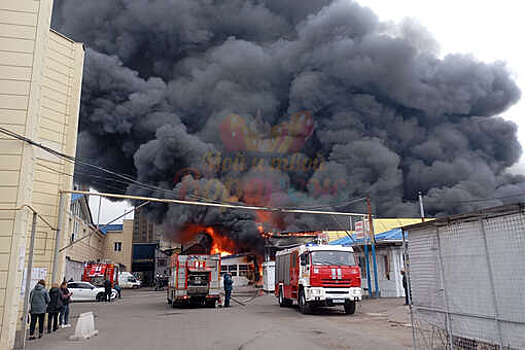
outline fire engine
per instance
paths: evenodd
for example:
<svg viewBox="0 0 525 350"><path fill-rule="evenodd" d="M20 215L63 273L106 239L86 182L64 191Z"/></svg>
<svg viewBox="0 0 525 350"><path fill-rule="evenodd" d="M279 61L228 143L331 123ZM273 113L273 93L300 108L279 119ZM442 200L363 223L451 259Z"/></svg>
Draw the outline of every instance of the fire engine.
<svg viewBox="0 0 525 350"><path fill-rule="evenodd" d="M332 306L343 305L346 314L355 314L356 303L362 299L361 280L360 268L356 265L354 253L352 248L338 245L327 245L307 244L281 251L276 253L275 278L275 293L281 307L290 306L297 300L301 313L308 313L318 306Z"/></svg>
<svg viewBox="0 0 525 350"><path fill-rule="evenodd" d="M169 304L173 307L181 303L187 303L203 305L210 307L215 307L216 303L220 298L220 275L221 261L220 254L210 254L212 242L212 238L206 233L199 233L192 240L182 245L182 253L171 255L170 271L171 273L168 284L167 299Z"/></svg>
<svg viewBox="0 0 525 350"><path fill-rule="evenodd" d="M211 255L205 254L191 254L187 255L175 254L171 256L171 274L168 285L167 298L169 304L173 307L181 303L187 303L203 305L214 308L220 297L220 254Z"/></svg>
<svg viewBox="0 0 525 350"><path fill-rule="evenodd" d="M82 276L82 281L90 282L92 284L96 286L103 286L106 279L109 279L113 286L118 284L118 279L119 269L117 265L110 263L89 263L85 265L84 272Z"/></svg>

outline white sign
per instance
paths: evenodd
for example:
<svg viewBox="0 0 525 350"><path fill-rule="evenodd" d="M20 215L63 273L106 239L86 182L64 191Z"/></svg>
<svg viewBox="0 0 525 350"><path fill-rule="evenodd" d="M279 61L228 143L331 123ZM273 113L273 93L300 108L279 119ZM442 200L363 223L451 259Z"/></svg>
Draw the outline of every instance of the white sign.
<svg viewBox="0 0 525 350"><path fill-rule="evenodd" d="M356 235L357 239L363 239L364 237L364 222L362 221L358 221L355 223L355 227Z"/></svg>
<svg viewBox="0 0 525 350"><path fill-rule="evenodd" d="M30 291L34 288L38 281L42 279L45 280L47 275L47 268L32 268L31 280L30 285ZM27 267L24 271L24 274L21 289L21 296L24 296L25 292L25 288L27 276Z"/></svg>
<svg viewBox="0 0 525 350"><path fill-rule="evenodd" d="M357 239L364 239L365 237L365 235L369 235L368 222L367 222L364 220L360 221L358 221L355 223L355 227L356 235Z"/></svg>

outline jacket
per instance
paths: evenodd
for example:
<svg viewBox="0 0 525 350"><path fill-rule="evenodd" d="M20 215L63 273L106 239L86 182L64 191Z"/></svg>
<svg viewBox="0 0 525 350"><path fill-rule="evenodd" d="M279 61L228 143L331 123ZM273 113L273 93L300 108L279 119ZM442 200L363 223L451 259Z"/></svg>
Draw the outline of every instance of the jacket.
<svg viewBox="0 0 525 350"><path fill-rule="evenodd" d="M108 280L107 279L104 283L104 287L106 291L111 291L112 287L111 282Z"/></svg>
<svg viewBox="0 0 525 350"><path fill-rule="evenodd" d="M70 300L71 296L70 291L66 288L60 288L60 290L62 294L62 300L64 305L66 305L70 303Z"/></svg>
<svg viewBox="0 0 525 350"><path fill-rule="evenodd" d="M233 288L233 280L230 274L225 274L224 277L224 290L227 291L231 291Z"/></svg>
<svg viewBox="0 0 525 350"><path fill-rule="evenodd" d="M31 292L30 295L30 314L42 314L46 312L46 308L48 303L50 302L50 298L48 293L45 288L45 287L38 283Z"/></svg>
<svg viewBox="0 0 525 350"><path fill-rule="evenodd" d="M48 313L59 312L62 310L63 306L62 294L59 288L51 288L49 292L49 295L50 301L47 307L47 311Z"/></svg>

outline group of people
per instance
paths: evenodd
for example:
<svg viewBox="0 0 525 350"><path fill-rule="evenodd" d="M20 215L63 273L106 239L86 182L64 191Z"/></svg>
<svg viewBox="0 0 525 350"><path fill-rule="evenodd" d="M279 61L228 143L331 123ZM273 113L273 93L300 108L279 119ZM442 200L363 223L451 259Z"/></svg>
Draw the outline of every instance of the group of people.
<svg viewBox="0 0 525 350"><path fill-rule="evenodd" d="M44 329L45 314L48 313L47 328L48 333L55 332L59 327L63 328L72 326L69 323L69 306L72 293L68 290L66 281L59 286L57 283L53 283L49 291L45 289L46 285L45 280L39 280L31 292L29 301L30 309L30 333L29 340L35 340L35 331L37 320L39 327L39 338L43 337Z"/></svg>

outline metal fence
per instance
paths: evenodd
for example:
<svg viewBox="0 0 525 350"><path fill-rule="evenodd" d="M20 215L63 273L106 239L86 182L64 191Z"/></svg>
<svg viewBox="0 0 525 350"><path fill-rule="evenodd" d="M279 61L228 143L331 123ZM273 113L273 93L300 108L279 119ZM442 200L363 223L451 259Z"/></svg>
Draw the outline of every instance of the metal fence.
<svg viewBox="0 0 525 350"><path fill-rule="evenodd" d="M415 349L525 349L525 217L523 205L510 205L464 215L450 217L405 228L408 278L411 293L411 319Z"/></svg>

